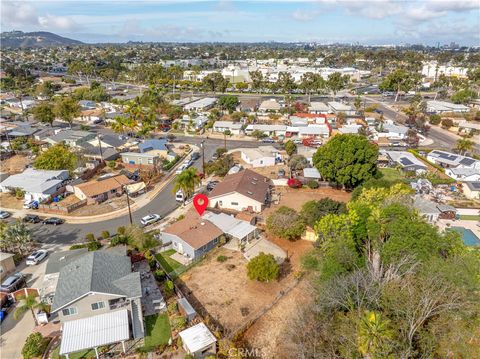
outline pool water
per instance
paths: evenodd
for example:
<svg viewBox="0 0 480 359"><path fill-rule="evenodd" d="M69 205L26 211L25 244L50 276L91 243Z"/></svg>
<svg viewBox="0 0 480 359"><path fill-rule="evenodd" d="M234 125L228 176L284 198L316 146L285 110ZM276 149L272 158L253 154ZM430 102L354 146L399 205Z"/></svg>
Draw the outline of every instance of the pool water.
<svg viewBox="0 0 480 359"><path fill-rule="evenodd" d="M468 246L480 246L480 239L476 236L472 230L464 228L465 227L451 227L451 229L461 234L464 243Z"/></svg>

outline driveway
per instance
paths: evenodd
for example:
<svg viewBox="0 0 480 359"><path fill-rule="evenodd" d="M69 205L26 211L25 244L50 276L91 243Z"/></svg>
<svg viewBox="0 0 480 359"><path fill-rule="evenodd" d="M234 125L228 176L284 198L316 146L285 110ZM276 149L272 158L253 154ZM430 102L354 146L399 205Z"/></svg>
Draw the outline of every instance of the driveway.
<svg viewBox="0 0 480 359"><path fill-rule="evenodd" d="M30 312L26 312L19 320L14 320L14 314L15 308L12 308L1 325L0 348L1 357L7 359L16 359L22 357L21 352L26 339L33 331L35 325L34 320ZM47 261L45 260L37 266L26 266L24 262L17 267L17 271L21 272L27 276L27 287L34 288L40 288L42 284ZM51 244L42 246L43 249L47 249L51 253L55 251L59 251L67 248L60 246Z"/></svg>

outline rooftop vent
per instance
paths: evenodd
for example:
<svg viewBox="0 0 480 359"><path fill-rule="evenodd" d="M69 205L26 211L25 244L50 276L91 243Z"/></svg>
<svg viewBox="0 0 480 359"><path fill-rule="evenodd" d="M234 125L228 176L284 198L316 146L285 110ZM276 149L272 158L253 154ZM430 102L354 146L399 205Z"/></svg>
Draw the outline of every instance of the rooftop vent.
<svg viewBox="0 0 480 359"><path fill-rule="evenodd" d="M247 194L252 195L253 195L253 192L249 191L247 191Z"/></svg>

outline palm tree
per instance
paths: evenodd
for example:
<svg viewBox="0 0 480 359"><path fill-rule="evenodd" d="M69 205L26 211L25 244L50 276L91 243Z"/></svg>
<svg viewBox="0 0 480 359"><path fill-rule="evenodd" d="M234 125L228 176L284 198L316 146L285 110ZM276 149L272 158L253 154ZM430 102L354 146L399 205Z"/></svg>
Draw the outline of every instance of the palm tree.
<svg viewBox="0 0 480 359"><path fill-rule="evenodd" d="M364 316L361 320L358 332L358 351L366 358L376 357L375 353L382 349L393 337L394 332L390 327L390 323L388 319L383 320L381 314L371 311L366 311Z"/></svg>
<svg viewBox="0 0 480 359"><path fill-rule="evenodd" d="M20 301L14 313L14 320L18 320L21 315L30 310L34 319L36 325L38 325L34 309L39 309L48 312L50 307L46 304L37 300L37 295L32 293L25 296L20 297Z"/></svg>
<svg viewBox="0 0 480 359"><path fill-rule="evenodd" d="M474 145L474 142L466 138L462 138L457 141L455 149L460 153L465 155L467 152L472 150Z"/></svg>
<svg viewBox="0 0 480 359"><path fill-rule="evenodd" d="M115 116L111 125L112 130L117 133L124 133L126 129L126 123L125 118L120 116Z"/></svg>
<svg viewBox="0 0 480 359"><path fill-rule="evenodd" d="M201 184L201 179L197 172L196 168L190 167L179 174L176 178L175 183L173 189L173 193L175 193L179 190L183 191L184 201L194 193L196 185Z"/></svg>

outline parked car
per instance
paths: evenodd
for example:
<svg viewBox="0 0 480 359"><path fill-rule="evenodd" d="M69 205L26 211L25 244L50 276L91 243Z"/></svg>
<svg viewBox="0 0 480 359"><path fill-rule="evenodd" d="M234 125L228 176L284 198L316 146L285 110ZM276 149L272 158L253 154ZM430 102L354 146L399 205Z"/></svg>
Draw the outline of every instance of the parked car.
<svg viewBox="0 0 480 359"><path fill-rule="evenodd" d="M271 138L268 137L261 140L263 141L261 142L266 143L275 143L275 141Z"/></svg>
<svg viewBox="0 0 480 359"><path fill-rule="evenodd" d="M195 152L191 154L191 159L194 161L200 158L200 154L197 152Z"/></svg>
<svg viewBox="0 0 480 359"><path fill-rule="evenodd" d="M183 164L177 169L175 173L178 174L179 174L184 171L184 170L188 168L185 163Z"/></svg>
<svg viewBox="0 0 480 359"><path fill-rule="evenodd" d="M5 219L11 216L11 213L6 211L2 211L4 210L0 211L0 219Z"/></svg>
<svg viewBox="0 0 480 359"><path fill-rule="evenodd" d="M26 285L26 281L25 278L22 273L16 273L6 278L4 282L0 285L0 291L2 292L11 293L17 290L22 288Z"/></svg>
<svg viewBox="0 0 480 359"><path fill-rule="evenodd" d="M178 190L175 195L175 200L178 202L184 202L185 198L182 190Z"/></svg>
<svg viewBox="0 0 480 359"><path fill-rule="evenodd" d="M279 169L278 172L278 176L281 177L285 177L286 173L284 169Z"/></svg>
<svg viewBox="0 0 480 359"><path fill-rule="evenodd" d="M22 220L23 222L30 223L39 223L41 220L39 216L37 215L27 214Z"/></svg>
<svg viewBox="0 0 480 359"><path fill-rule="evenodd" d="M143 226L146 226L154 223L160 220L161 218L161 216L157 214L151 214L142 218L140 221Z"/></svg>
<svg viewBox="0 0 480 359"><path fill-rule="evenodd" d="M24 202L23 207L25 209L37 209L38 207L38 202L36 201L28 201L28 200Z"/></svg>
<svg viewBox="0 0 480 359"><path fill-rule="evenodd" d="M298 144L302 144L302 140L300 139L296 139L292 141L294 142L292 143Z"/></svg>
<svg viewBox="0 0 480 359"><path fill-rule="evenodd" d="M43 224L52 225L56 226L64 223L64 220L56 217L50 217L52 218L48 218L43 221Z"/></svg>
<svg viewBox="0 0 480 359"><path fill-rule="evenodd" d="M214 153L212 156L212 160L217 160L219 157L217 153Z"/></svg>
<svg viewBox="0 0 480 359"><path fill-rule="evenodd" d="M34 252L29 256L27 257L26 261L26 265L36 265L46 258L48 254L48 251L46 250L41 249Z"/></svg>

